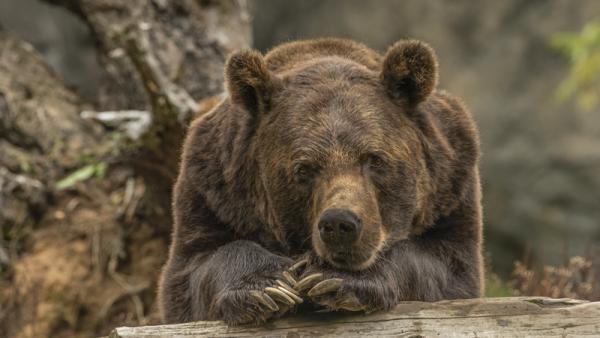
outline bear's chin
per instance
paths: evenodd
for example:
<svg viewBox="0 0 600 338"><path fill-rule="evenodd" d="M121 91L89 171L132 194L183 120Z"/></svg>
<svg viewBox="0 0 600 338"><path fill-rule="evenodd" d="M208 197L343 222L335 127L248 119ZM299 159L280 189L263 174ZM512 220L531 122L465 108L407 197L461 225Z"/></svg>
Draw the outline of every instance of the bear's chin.
<svg viewBox="0 0 600 338"><path fill-rule="evenodd" d="M378 255L376 251L367 254L363 253L358 255L356 253L348 252L334 253L328 252L321 256L327 263L335 268L342 270L354 271L358 271L366 269L370 267L376 260Z"/></svg>

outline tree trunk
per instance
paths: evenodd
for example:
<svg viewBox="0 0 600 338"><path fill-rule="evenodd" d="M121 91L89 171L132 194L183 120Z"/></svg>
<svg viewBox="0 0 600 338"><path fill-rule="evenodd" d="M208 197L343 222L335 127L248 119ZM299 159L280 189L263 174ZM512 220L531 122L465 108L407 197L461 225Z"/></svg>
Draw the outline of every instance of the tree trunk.
<svg viewBox="0 0 600 338"><path fill-rule="evenodd" d="M382 337L583 337L598 337L600 333L600 302L589 303L579 300L524 297L525 298L497 298L445 301L434 303L410 302L402 304L390 312L367 315L314 314L281 319L261 327L228 327L220 322L200 322L172 325L116 328L111 334L110 338L211 337Z"/></svg>
<svg viewBox="0 0 600 338"><path fill-rule="evenodd" d="M49 2L69 8L88 24L96 41L106 75L97 97L93 102L85 102L48 67L31 45L0 31L0 304L0 334L13 337L86 336L106 334L118 324L148 324L156 321L155 300L156 281L167 252L170 224L170 189L176 174L181 143L190 118L212 107L222 88L222 69L227 54L233 50L250 46L250 23L245 1L180 1L54 0Z"/></svg>
<svg viewBox="0 0 600 338"><path fill-rule="evenodd" d="M105 66L106 74L98 96L97 110L150 109L152 122L134 145L128 144L125 158L131 158L132 147L135 155L132 165L146 180L152 182L151 188L155 198L153 202L167 211L170 206L170 199L163 196L170 196L170 188L177 172L180 145L189 121L200 109L195 102L220 94L223 87L223 67L226 56L233 50L250 47L250 20L245 0L206 1L190 0L173 1L155 0L151 1L93 0L47 0L48 2L66 7L82 18L90 27L98 44L101 60Z"/></svg>

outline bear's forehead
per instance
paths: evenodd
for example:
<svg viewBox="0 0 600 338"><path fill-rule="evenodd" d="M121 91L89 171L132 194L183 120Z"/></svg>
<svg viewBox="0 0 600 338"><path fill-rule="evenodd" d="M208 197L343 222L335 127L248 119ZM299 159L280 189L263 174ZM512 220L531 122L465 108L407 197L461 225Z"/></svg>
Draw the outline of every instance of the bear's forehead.
<svg viewBox="0 0 600 338"><path fill-rule="evenodd" d="M283 88L273 100L273 113L270 118L272 122L267 124L273 127L270 133L278 134L277 139L290 146L292 151L299 154L306 153L311 157L343 152L350 153L361 153L376 149L386 149L391 142L404 143L405 133L410 132L406 127L406 121L403 117L402 109L393 103L387 96L380 82L378 73L354 62L337 58L326 58L308 63L279 76L283 79Z"/></svg>
<svg viewBox="0 0 600 338"><path fill-rule="evenodd" d="M355 118L370 119L380 119L382 114L374 114L377 110L382 110L387 97L376 73L363 66L350 61L338 58L325 58L289 72L285 74L283 88L275 102L281 110L292 112L291 117L304 118L320 122L328 117L322 115L326 114L332 117L336 117L336 121Z"/></svg>
<svg viewBox="0 0 600 338"><path fill-rule="evenodd" d="M316 77L309 79L301 73L300 80L296 79L292 80L275 100L274 108L288 126L304 128L341 135L345 133L356 133L380 135L382 131L383 126L396 125L401 122L398 117L400 108L392 104L387 97L382 87L371 78L356 76L351 77L339 76Z"/></svg>
<svg viewBox="0 0 600 338"><path fill-rule="evenodd" d="M363 92L355 93L361 89L344 86L327 86L323 88L317 88L292 94L288 97L286 106L281 106L280 112L285 123L300 133L310 132L330 136L342 137L346 135L359 133L365 135L371 134L377 136L382 134L382 125L391 121L386 121L387 113L382 105Z"/></svg>
<svg viewBox="0 0 600 338"><path fill-rule="evenodd" d="M299 152L292 157L298 157L304 154L308 157L328 157L333 154L358 154L378 150L385 150L391 142L402 142L405 131L401 119L394 116L397 112L394 107L387 107L379 102L364 95L356 95L353 88L345 86L337 87L333 86L302 94L290 99L291 103L281 108L277 113L278 117L273 130L285 144L289 145L294 152Z"/></svg>
<svg viewBox="0 0 600 338"><path fill-rule="evenodd" d="M362 82L374 85L378 85L378 77L379 73L372 70L363 65L348 59L335 56L323 57L306 60L278 74L286 82L292 86L316 85L339 81L345 81L349 83Z"/></svg>

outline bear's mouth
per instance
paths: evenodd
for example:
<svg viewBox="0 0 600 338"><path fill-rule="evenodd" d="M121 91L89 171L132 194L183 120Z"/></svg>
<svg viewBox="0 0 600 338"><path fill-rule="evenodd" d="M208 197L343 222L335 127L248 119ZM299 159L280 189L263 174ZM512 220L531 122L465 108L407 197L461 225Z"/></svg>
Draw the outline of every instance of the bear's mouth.
<svg viewBox="0 0 600 338"><path fill-rule="evenodd" d="M337 264L346 264L348 260L348 253L340 252L336 252L338 253L332 253L331 255L331 261Z"/></svg>
<svg viewBox="0 0 600 338"><path fill-rule="evenodd" d="M367 268L373 261L374 253L366 254L357 254L356 252L348 251L339 251L335 252L330 252L326 255L326 259L334 267L346 270L361 270Z"/></svg>

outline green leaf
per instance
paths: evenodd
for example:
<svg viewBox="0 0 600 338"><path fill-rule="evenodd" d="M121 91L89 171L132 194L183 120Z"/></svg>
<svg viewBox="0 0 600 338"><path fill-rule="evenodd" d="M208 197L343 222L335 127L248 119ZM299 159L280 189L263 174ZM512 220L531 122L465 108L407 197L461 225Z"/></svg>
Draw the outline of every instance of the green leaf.
<svg viewBox="0 0 600 338"><path fill-rule="evenodd" d="M103 177L106 171L106 163L99 163L97 164L91 164L78 169L59 181L55 185L56 189L61 190L69 188L73 186L77 183L87 180L94 176L99 177L99 178Z"/></svg>
<svg viewBox="0 0 600 338"><path fill-rule="evenodd" d="M100 163L96 165L95 176L98 178L104 178L106 171L107 166L106 165L105 163Z"/></svg>
<svg viewBox="0 0 600 338"><path fill-rule="evenodd" d="M562 82L557 90L556 96L561 101L572 98L579 108L584 111L593 111L600 103L600 21L597 22L590 22L578 33L564 33L555 35L550 43L568 57L571 65L569 75Z"/></svg>

